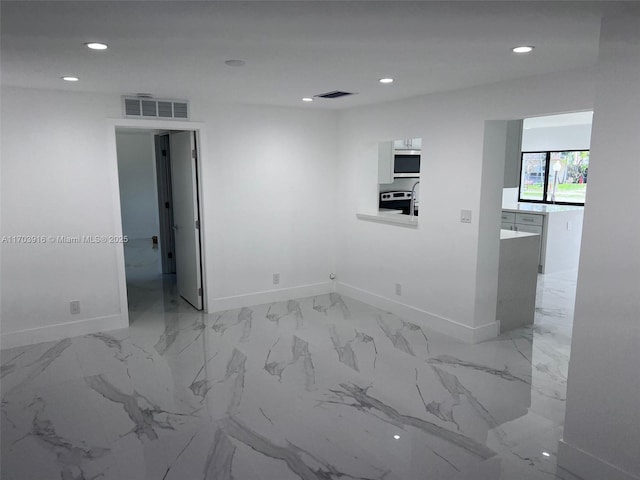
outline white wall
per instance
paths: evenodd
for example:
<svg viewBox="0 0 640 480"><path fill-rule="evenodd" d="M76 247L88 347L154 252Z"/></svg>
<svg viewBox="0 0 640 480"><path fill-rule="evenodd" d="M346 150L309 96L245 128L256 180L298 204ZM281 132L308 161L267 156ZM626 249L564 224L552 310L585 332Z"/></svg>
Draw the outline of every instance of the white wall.
<svg viewBox="0 0 640 480"><path fill-rule="evenodd" d="M501 178L505 169L507 137L509 121L484 121L484 129L483 148L481 161L482 169L480 184L480 202L477 208L478 213L475 219L479 231L477 248L475 297L474 302L474 320L473 327L480 332L486 331L479 338L490 335L497 336L500 331L500 325L494 323L496 319L500 245L500 230L501 218L499 214L501 207L502 189L495 186L502 184Z"/></svg>
<svg viewBox="0 0 640 480"><path fill-rule="evenodd" d="M505 161L504 178L504 188L518 188L519 184L522 140L523 126L523 120L512 120L507 122L506 129Z"/></svg>
<svg viewBox="0 0 640 480"><path fill-rule="evenodd" d="M560 461L587 480L595 479L624 480L640 478L640 283L640 216L637 211L640 200L638 188L624 188L624 184L640 178L640 89L637 82L640 77L640 19L636 17L606 19L602 25L598 80L596 93L589 180L589 194L586 201L570 364L569 369L564 437L559 453Z"/></svg>
<svg viewBox="0 0 640 480"><path fill-rule="evenodd" d="M206 234L206 293L210 310L332 290L328 275L335 270L335 212L336 128L335 113L296 109L212 105L192 99L192 119L204 122L202 153L203 227ZM106 118L121 118L120 97L7 88L2 90L2 235L38 234L49 235L110 235L120 230L120 220L114 129ZM118 245L56 245L49 243L45 245L2 245L2 347L6 347L126 326L126 313L121 311L120 269L121 249ZM81 300L81 314L70 316L69 301ZM272 284L272 272L281 273L281 283L277 287Z"/></svg>
<svg viewBox="0 0 640 480"><path fill-rule="evenodd" d="M132 239L139 238L146 238L150 240L152 236L159 235L159 228L158 205L154 150L154 137L151 131L125 131L116 132L119 184L123 234Z"/></svg>
<svg viewBox="0 0 640 480"><path fill-rule="evenodd" d="M522 134L522 151L584 150L589 150L591 141L591 124L584 124L580 125L572 125L534 128L524 128Z"/></svg>
<svg viewBox="0 0 640 480"><path fill-rule="evenodd" d="M232 105L209 105L192 101L193 116L207 122L207 141L202 175L204 187L204 226L209 260L206 267L209 281L207 286L211 310L217 310L330 291L333 287L328 275L335 270L335 213L337 206L335 173L337 162L336 137L336 116L334 112L284 108ZM280 273L280 285L272 284L272 273Z"/></svg>
<svg viewBox="0 0 640 480"><path fill-rule="evenodd" d="M338 279L341 290L416 319L462 338L477 340L491 333L491 312L485 306L496 302L499 219L504 170L497 171L491 166L482 166L485 120L506 120L592 108L593 96L593 77L589 70L537 77L355 109L340 113L340 136L339 197L341 201L339 234ZM356 212L372 213L377 209L377 142L385 138L419 137L423 139L421 171L419 226L417 230L356 220ZM460 209L473 210L472 224L460 223ZM395 282L403 285L403 297L395 296ZM477 247L496 243L489 253ZM481 201L481 188L487 189L488 197Z"/></svg>
<svg viewBox="0 0 640 480"><path fill-rule="evenodd" d="M2 346L41 341L72 333L77 334L127 325L121 316L116 244L56 244L50 236L110 235L114 233L118 219L113 208L113 192L117 187L117 179L112 177L106 158L107 142L105 117L119 114L118 100L98 95L81 95L10 88L2 91L2 201L2 235L43 235L48 242L41 244L2 244L1 270L2 280ZM73 299L81 302L81 314L71 315L69 305Z"/></svg>

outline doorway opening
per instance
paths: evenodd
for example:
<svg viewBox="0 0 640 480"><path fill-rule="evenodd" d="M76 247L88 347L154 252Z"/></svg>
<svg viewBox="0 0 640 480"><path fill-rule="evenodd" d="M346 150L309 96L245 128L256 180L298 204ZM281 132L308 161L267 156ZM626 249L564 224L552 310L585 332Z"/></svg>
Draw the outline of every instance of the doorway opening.
<svg viewBox="0 0 640 480"><path fill-rule="evenodd" d="M491 208L500 208L499 253L497 319L503 332L534 324L547 326L554 331L560 329L570 337L581 243L584 203L587 190L588 156L591 137L592 111L587 111L534 117L516 120L488 121L485 125L485 149L488 154L483 162L488 173L493 175L491 186ZM491 224L488 229L498 227Z"/></svg>
<svg viewBox="0 0 640 480"><path fill-rule="evenodd" d="M124 261L130 324L149 313L200 311L204 308L199 174L197 134L193 131L148 129L116 127L116 147L123 237L127 239L124 245Z"/></svg>

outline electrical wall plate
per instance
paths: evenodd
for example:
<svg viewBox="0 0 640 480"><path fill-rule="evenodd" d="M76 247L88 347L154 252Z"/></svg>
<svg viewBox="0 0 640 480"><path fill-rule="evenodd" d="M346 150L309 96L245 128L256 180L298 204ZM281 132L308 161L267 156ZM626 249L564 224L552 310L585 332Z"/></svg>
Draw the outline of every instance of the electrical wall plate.
<svg viewBox="0 0 640 480"><path fill-rule="evenodd" d="M460 217L461 224L462 223L471 223L472 221L472 211L470 210L461 210Z"/></svg>
<svg viewBox="0 0 640 480"><path fill-rule="evenodd" d="M70 304L70 313L73 314L79 314L80 312L80 302L78 301L71 301Z"/></svg>

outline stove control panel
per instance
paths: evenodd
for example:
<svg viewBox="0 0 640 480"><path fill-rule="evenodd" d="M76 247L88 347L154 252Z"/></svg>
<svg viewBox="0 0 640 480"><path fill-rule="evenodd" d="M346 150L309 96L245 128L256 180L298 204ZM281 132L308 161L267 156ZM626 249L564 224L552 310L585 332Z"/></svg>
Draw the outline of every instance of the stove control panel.
<svg viewBox="0 0 640 480"><path fill-rule="evenodd" d="M388 201L407 200L411 200L411 191L394 191L390 192L381 192L381 201Z"/></svg>

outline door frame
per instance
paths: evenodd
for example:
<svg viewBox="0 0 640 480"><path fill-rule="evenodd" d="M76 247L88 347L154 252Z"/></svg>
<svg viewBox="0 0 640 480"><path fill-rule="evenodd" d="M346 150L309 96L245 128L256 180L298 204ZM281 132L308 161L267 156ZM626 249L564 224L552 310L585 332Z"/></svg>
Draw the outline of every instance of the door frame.
<svg viewBox="0 0 640 480"><path fill-rule="evenodd" d="M109 162L110 179L112 195L114 232L116 236L122 236L122 214L121 210L116 141L116 129L124 129L128 128L150 130L178 130L195 132L197 154L196 163L199 174L197 187L199 199L200 221L200 239L203 295L203 312L208 313L209 302L207 249L206 236L207 223L206 218L206 196L202 180L207 174L206 161L206 141L205 124L200 122L141 119L108 119L106 131L107 137L107 155ZM124 246L121 242L114 245L116 250L116 263L120 301L121 318L129 325L129 316L125 265ZM154 146L154 159L155 157L155 143Z"/></svg>

